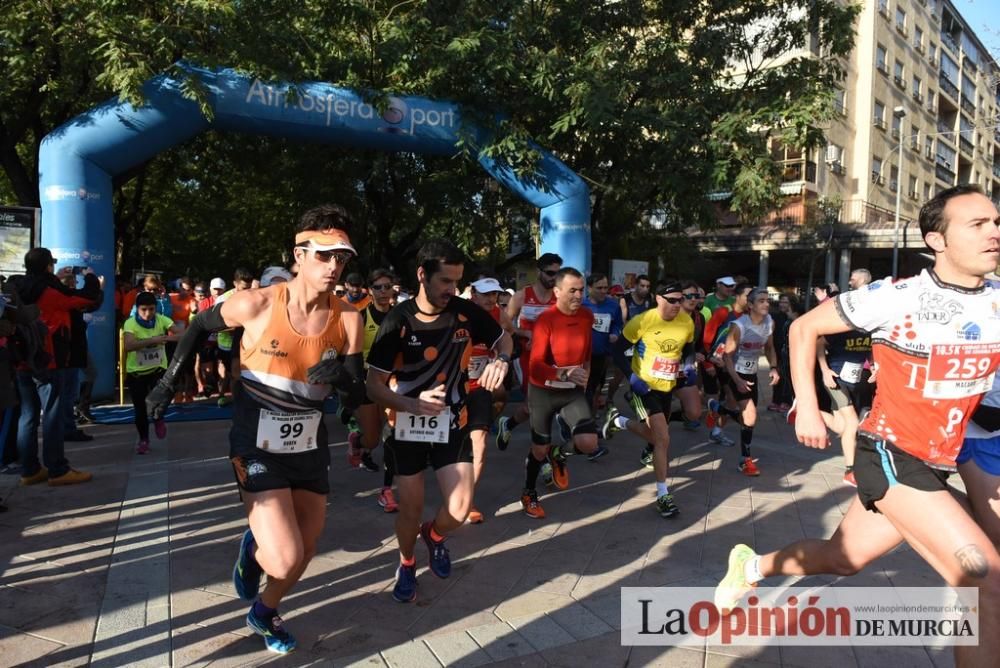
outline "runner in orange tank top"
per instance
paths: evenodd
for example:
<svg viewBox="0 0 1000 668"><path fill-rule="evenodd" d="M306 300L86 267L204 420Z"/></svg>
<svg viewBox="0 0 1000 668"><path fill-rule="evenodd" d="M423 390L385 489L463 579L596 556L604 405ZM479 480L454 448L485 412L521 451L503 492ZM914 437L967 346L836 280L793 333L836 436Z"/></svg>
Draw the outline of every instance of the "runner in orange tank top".
<svg viewBox="0 0 1000 668"><path fill-rule="evenodd" d="M559 255L552 253L545 253L536 260L537 277L534 283L516 292L508 303L507 314L515 327L514 331L515 339L522 342L519 363L520 380L525 399L512 416L499 418L496 442L499 450L505 450L509 444L513 429L519 424L528 420L530 411L527 400L528 382L528 367L533 329L539 315L553 306L556 302L554 290L556 276L561 268L563 261Z"/></svg>
<svg viewBox="0 0 1000 668"><path fill-rule="evenodd" d="M230 457L250 525L241 542L233 577L238 596L255 601L247 616L247 626L264 638L267 649L284 654L296 648L295 638L284 628L277 609L280 602L298 580L314 555L324 523L329 486L328 471L330 458L322 409L325 398L336 390L343 405L357 408L363 396L362 316L331 293L345 266L356 254L345 230L350 218L342 207L327 204L304 214L292 249L300 271L293 280L266 288L239 291L195 318L179 345L167 373L147 399L152 419L160 418L171 400L177 371L209 332L235 327L244 328L241 343L241 391L236 395L230 438ZM262 574L267 573L267 586L259 593Z"/></svg>

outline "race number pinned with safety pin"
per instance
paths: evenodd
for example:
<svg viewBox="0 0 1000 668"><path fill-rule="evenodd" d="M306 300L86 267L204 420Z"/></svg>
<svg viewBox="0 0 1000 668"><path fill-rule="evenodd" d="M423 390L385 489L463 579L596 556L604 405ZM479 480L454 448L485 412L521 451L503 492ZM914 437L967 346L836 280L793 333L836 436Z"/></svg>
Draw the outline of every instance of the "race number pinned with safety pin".
<svg viewBox="0 0 1000 668"><path fill-rule="evenodd" d="M953 399L969 397L985 393L991 389L997 367L1000 362L1000 341L987 343L955 344L941 344L932 346L927 369L927 380L923 392L923 397L937 399Z"/></svg>
<svg viewBox="0 0 1000 668"><path fill-rule="evenodd" d="M274 453L293 453L313 450L318 447L317 436L322 416L321 411L284 412L261 409L258 423L257 438L257 447L262 450Z"/></svg>
<svg viewBox="0 0 1000 668"><path fill-rule="evenodd" d="M446 407L442 412L436 415L420 415L399 411L396 414L394 433L396 440L403 441L437 444L449 442L449 436L451 421L451 407Z"/></svg>

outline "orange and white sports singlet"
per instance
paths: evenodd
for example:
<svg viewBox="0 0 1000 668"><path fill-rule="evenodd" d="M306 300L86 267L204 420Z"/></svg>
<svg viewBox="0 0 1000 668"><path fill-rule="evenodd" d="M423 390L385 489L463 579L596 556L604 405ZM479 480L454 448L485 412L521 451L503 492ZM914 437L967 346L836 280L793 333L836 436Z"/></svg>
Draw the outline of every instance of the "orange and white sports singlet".
<svg viewBox="0 0 1000 668"><path fill-rule="evenodd" d="M993 383L995 373L1000 360L1000 293L989 286L971 289L944 283L931 271L926 270L918 276L893 283L889 278L837 296L836 306L844 322L853 328L872 332L873 359L877 367L878 387L871 411L860 427L860 432L873 439L886 441L937 468L954 470L969 418Z"/></svg>

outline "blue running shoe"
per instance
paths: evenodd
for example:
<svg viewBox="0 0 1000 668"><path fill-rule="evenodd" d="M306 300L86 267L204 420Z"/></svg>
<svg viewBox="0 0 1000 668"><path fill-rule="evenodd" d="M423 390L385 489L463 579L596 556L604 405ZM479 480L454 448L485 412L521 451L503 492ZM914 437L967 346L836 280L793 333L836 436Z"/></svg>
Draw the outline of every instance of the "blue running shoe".
<svg viewBox="0 0 1000 668"><path fill-rule="evenodd" d="M268 620L257 616L251 607L246 619L247 627L264 638L267 649L272 652L283 654L293 651L297 647L297 642L293 636L284 629L282 619L276 614Z"/></svg>
<svg viewBox="0 0 1000 668"><path fill-rule="evenodd" d="M392 594L393 598L397 601L403 603L414 601L416 595L417 585L418 585L415 572L415 565L407 566L402 564L397 568L395 585Z"/></svg>
<svg viewBox="0 0 1000 668"><path fill-rule="evenodd" d="M430 555L430 561L429 566L433 574L440 578L449 578L451 571L451 564L449 552L443 541L434 541L430 535L432 522L425 522L421 527L420 534L428 548Z"/></svg>
<svg viewBox="0 0 1000 668"><path fill-rule="evenodd" d="M701 424L699 420L685 420L683 423L683 429L690 431L694 431L698 429Z"/></svg>
<svg viewBox="0 0 1000 668"><path fill-rule="evenodd" d="M245 600L253 600L257 595L259 590L262 571L259 565L251 554L250 549L254 541L253 533L248 528L242 538L238 555L233 571L233 583L239 597Z"/></svg>

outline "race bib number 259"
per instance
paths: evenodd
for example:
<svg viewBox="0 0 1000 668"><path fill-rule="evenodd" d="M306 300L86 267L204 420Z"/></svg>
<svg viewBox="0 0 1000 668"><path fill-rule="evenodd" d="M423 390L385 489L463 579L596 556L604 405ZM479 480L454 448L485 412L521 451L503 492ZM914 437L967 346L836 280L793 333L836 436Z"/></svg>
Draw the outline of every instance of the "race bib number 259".
<svg viewBox="0 0 1000 668"><path fill-rule="evenodd" d="M985 393L991 389L997 367L1000 363L1000 342L956 344L933 345L928 362L927 381L923 391L924 397L938 399L953 399L973 396Z"/></svg>

